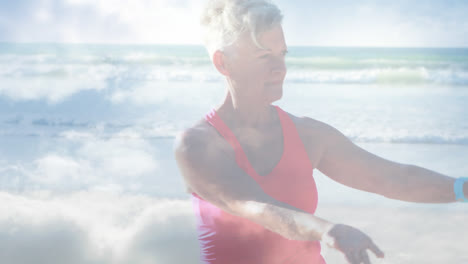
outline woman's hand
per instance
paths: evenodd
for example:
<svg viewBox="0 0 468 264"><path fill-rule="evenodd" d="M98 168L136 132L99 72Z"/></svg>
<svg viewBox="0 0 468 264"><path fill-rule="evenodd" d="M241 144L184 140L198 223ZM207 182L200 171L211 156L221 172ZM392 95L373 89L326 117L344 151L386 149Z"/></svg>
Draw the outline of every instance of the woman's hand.
<svg viewBox="0 0 468 264"><path fill-rule="evenodd" d="M324 235L322 239L327 245L340 251L344 254L347 260L350 264L358 264L362 263L366 264L370 264L369 257L366 250L368 249L372 251L378 258L383 258L384 254L374 243L368 236L359 230L350 226L345 225L341 224L334 224Z"/></svg>

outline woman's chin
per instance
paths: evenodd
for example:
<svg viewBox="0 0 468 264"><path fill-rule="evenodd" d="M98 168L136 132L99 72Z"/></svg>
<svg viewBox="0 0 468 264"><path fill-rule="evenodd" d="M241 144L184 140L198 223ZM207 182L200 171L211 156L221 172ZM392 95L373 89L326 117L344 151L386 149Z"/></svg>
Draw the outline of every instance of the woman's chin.
<svg viewBox="0 0 468 264"><path fill-rule="evenodd" d="M267 98L268 96L268 101L272 103L272 102L277 101L281 99L283 94L282 86L281 86L277 89L270 89L269 88Z"/></svg>

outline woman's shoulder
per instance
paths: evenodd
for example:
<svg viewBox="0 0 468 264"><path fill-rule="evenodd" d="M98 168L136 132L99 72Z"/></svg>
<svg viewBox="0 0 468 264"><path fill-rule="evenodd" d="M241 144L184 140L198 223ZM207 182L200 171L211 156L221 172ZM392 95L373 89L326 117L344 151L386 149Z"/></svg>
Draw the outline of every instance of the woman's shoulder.
<svg viewBox="0 0 468 264"><path fill-rule="evenodd" d="M183 156L185 160L195 163L199 163L199 159L208 159L212 163L218 163L217 158L221 156L220 154L225 154L230 155L234 160L235 156L231 148L227 142L223 140L221 135L218 134L217 130L203 119L201 119L190 127L178 133L175 140L174 150L177 155ZM194 192L192 190L187 184L186 188L186 192L190 194Z"/></svg>
<svg viewBox="0 0 468 264"><path fill-rule="evenodd" d="M222 137L217 130L204 119L200 119L190 127L178 133L176 137L176 144L181 144L187 147L192 146L199 148L207 148L221 150L228 150L230 146Z"/></svg>
<svg viewBox="0 0 468 264"><path fill-rule="evenodd" d="M306 116L297 116L288 112L284 110L283 111L287 113L289 117L293 122L297 129L299 133L312 133L314 134L326 132L331 126L319 120Z"/></svg>
<svg viewBox="0 0 468 264"><path fill-rule="evenodd" d="M200 119L184 132L189 133L201 140L208 140L215 138L219 135L218 131L204 119Z"/></svg>

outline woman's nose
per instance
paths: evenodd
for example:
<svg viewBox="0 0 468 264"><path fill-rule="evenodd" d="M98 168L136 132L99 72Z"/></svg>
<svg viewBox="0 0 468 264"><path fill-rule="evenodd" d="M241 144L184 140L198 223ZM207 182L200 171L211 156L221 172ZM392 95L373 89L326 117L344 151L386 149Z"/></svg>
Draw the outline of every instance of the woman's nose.
<svg viewBox="0 0 468 264"><path fill-rule="evenodd" d="M271 73L276 75L277 74L285 74L287 69L286 70L286 66L284 58L280 58L282 59L276 59L272 64Z"/></svg>

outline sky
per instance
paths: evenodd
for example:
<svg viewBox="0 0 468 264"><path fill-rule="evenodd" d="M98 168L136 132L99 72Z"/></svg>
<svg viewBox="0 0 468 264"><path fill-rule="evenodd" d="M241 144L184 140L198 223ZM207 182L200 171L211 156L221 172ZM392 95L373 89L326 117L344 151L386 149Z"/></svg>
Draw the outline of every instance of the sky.
<svg viewBox="0 0 468 264"><path fill-rule="evenodd" d="M4 45L0 44L0 261L10 264L38 263L57 264L147 264L198 263L199 251L193 209L173 157L173 135L222 99L221 78L215 70L199 63L198 53L185 61L159 47L110 46L88 47L61 45ZM336 54L304 58L312 71L306 73L291 70L288 74L299 81L288 83L289 110L306 115L314 114L343 127L347 135L356 135L380 142L390 141L431 144L369 144L373 153L407 162L412 161L455 177L467 175L468 137L466 101L468 77L465 51L451 56L427 56L417 53L398 57L393 53L353 60ZM201 44L198 20L202 0L34 0L0 0L0 42L120 43L153 44ZM284 26L289 45L345 46L407 46L468 47L468 1L363 1L330 1L276 0L285 15ZM465 204L451 206L441 205L438 210L396 202L340 185L316 173L321 201L316 214L334 222L343 222L361 229L371 236L386 253L387 259L376 263L468 263L466 250L468 227L468 216ZM323 255L328 263L346 263L341 253L323 246ZM390 89L407 83L412 86L427 80L435 89ZM208 59L202 47L182 47L183 54L193 54L192 48ZM351 206L353 199L368 201L371 205ZM375 90L371 83L380 81L384 81L383 89ZM348 88L361 88L360 93ZM305 87L315 88L307 93Z"/></svg>
<svg viewBox="0 0 468 264"><path fill-rule="evenodd" d="M143 0L137 1L115 0L23 0L15 1L0 0L0 42L50 42L83 43L126 43L149 44L201 44L198 17L203 5L203 0ZM429 0L425 1L385 0L366 0L298 1L276 0L275 2L285 14L284 25L288 45L334 46L435 47L468 47L468 2L463 0Z"/></svg>

